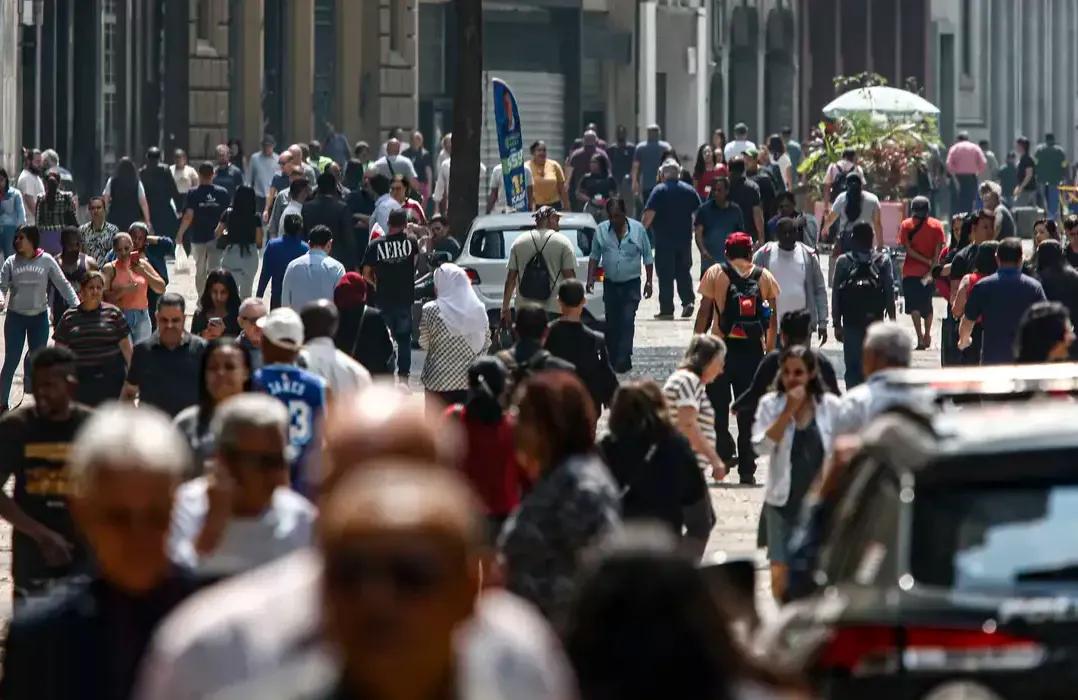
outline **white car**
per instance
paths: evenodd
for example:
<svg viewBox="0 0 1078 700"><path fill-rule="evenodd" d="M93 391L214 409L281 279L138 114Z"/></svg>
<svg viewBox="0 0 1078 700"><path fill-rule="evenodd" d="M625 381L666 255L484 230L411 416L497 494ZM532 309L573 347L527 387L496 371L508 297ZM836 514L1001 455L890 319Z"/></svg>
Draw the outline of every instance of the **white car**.
<svg viewBox="0 0 1078 700"><path fill-rule="evenodd" d="M492 328L499 326L503 292L507 274L508 256L514 241L520 236L536 229L532 213L511 213L480 216L474 220L462 247L463 251L456 263L467 272L478 295L486 307ZM562 213L560 221L560 230L573 244L577 257L576 278L586 283L591 250L597 227L595 219L590 214L574 213ZM600 274L593 291L587 295L583 319L590 325L601 326L605 317Z"/></svg>

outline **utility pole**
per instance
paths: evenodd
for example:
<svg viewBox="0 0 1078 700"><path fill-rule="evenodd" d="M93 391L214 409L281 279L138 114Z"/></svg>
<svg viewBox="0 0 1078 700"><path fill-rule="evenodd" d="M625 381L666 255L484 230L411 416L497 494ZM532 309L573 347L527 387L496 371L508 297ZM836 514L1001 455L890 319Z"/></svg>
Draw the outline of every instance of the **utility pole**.
<svg viewBox="0 0 1078 700"><path fill-rule="evenodd" d="M457 21L458 49L456 84L453 107L452 152L449 191L449 216L453 234L462 241L472 222L478 212L481 132L482 128L483 86L482 0L454 0Z"/></svg>

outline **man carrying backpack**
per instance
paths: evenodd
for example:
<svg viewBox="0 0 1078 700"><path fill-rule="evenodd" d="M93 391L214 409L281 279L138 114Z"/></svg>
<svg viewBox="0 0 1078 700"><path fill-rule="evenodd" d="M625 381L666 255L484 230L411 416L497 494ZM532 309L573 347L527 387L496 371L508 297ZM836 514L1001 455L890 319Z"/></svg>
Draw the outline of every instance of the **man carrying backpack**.
<svg viewBox="0 0 1078 700"><path fill-rule="evenodd" d="M513 387L517 386L533 373L548 370L559 370L576 372L575 365L557 357L543 347L548 327L548 315L542 307L532 304L521 304L516 310L514 333L516 341L512 346L495 354L505 365L509 371L510 382Z"/></svg>
<svg viewBox="0 0 1078 700"><path fill-rule="evenodd" d="M695 333L705 333L710 322L712 333L724 338L727 349L724 373L705 388L715 411L716 450L724 463L731 464L734 457L734 442L729 433L730 406L733 400L749 389L758 366L766 351L774 350L777 334L777 320L770 311L776 307L780 292L778 284L770 272L752 262L753 242L748 234L739 232L730 235L726 240L725 252L727 263L713 265L705 272L699 288L703 298L696 318ZM737 464L741 484L755 484L755 454L750 440L754 415L738 414Z"/></svg>
<svg viewBox="0 0 1078 700"><path fill-rule="evenodd" d="M834 283L832 289L832 312L835 338L844 344L845 379L847 390L863 382L862 348L867 328L874 322L883 320L884 315L894 321L896 317L893 267L887 254L875 252L875 230L872 224L862 221L853 225L851 238L852 248L838 257L835 263Z"/></svg>
<svg viewBox="0 0 1078 700"><path fill-rule="evenodd" d="M576 254L573 245L566 236L560 233L560 214L551 206L542 206L534 214L536 226L535 230L522 232L513 243L508 258L508 271L504 287L501 314L503 328L511 325L511 302L515 291L519 301L526 301L541 305L548 315L548 320L553 320L560 315L557 292L560 282L576 277Z"/></svg>

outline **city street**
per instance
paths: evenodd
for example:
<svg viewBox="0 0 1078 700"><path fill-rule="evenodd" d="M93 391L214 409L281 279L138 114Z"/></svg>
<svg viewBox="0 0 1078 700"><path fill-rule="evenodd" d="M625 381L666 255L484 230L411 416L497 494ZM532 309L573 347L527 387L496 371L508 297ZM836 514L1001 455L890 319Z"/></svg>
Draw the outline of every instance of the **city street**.
<svg viewBox="0 0 1078 700"><path fill-rule="evenodd" d="M733 558L752 557L757 560L760 600L765 611L772 605L767 594L768 578L766 562L755 546L758 519L763 501L763 484L767 477L767 459L761 457L757 474L759 485L752 487L729 483L713 486L711 493L717 520L708 545L707 557L712 558L721 553ZM658 321L652 317L658 312L657 299L642 301L637 318L633 370L629 376L635 379L650 378L660 383L671 373L680 359L692 333L692 320ZM10 575L10 527L3 522L0 526L0 617L6 618L10 611L11 580ZM937 298L935 302L936 322L933 331L933 349L915 352L914 366L930 368L939 366L939 319L946 309L943 300ZM193 271L185 273L177 270L174 262L170 262L170 291L182 292L187 299L189 316L196 306ZM843 371L842 346L831 337L823 347L823 351L832 360L841 381ZM22 397L22 372L20 367L12 394L11 405L16 406ZM412 377L419 377L424 352L416 352ZM908 317L900 316L899 321L913 332ZM698 261L693 262L694 277L699 271ZM0 342L0 358L4 346ZM736 474L729 479L736 481Z"/></svg>

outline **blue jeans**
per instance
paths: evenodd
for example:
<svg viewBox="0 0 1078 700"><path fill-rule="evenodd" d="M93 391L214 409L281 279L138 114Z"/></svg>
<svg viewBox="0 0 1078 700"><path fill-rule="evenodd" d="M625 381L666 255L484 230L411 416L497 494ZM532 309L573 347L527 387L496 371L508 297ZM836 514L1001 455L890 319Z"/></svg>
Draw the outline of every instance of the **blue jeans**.
<svg viewBox="0 0 1078 700"><path fill-rule="evenodd" d="M399 378L406 378L410 373L411 359L412 315L410 307L397 309L383 308L381 312L384 319L397 346L397 373Z"/></svg>
<svg viewBox="0 0 1078 700"><path fill-rule="evenodd" d="M862 361L863 347L867 328L862 326L844 325L843 348L844 355L846 391L864 382L864 373Z"/></svg>
<svg viewBox="0 0 1078 700"><path fill-rule="evenodd" d="M1059 208L1060 200L1058 186L1047 184L1044 187L1046 207L1048 217L1052 219L1059 219Z"/></svg>
<svg viewBox="0 0 1078 700"><path fill-rule="evenodd" d="M9 225L0 225L0 257L4 260L14 254L14 237L17 227Z"/></svg>
<svg viewBox="0 0 1078 700"><path fill-rule="evenodd" d="M612 367L617 371L623 371L631 365L636 315L641 298L641 280L637 278L629 281L621 282L604 281L603 296L606 320L605 329L605 338Z"/></svg>
<svg viewBox="0 0 1078 700"><path fill-rule="evenodd" d="M6 315L4 324L5 346L5 357L0 376L0 405L7 405L16 370L23 357L23 350L28 345L29 349L24 366L24 393L30 393L30 381L29 360L30 354L47 345L49 334L49 320L47 311L34 315L26 315L10 311Z"/></svg>
<svg viewBox="0 0 1078 700"><path fill-rule="evenodd" d="M674 314L674 291L675 283L683 307L694 303L696 291L692 284L691 270L692 254L692 242L659 241L655 248L654 258L655 262L655 271L658 278L658 298L660 314Z"/></svg>
<svg viewBox="0 0 1078 700"><path fill-rule="evenodd" d="M124 316L128 323L131 331L131 339L133 345L150 337L152 333L152 328L149 313L147 309L138 309L136 310L124 310Z"/></svg>

